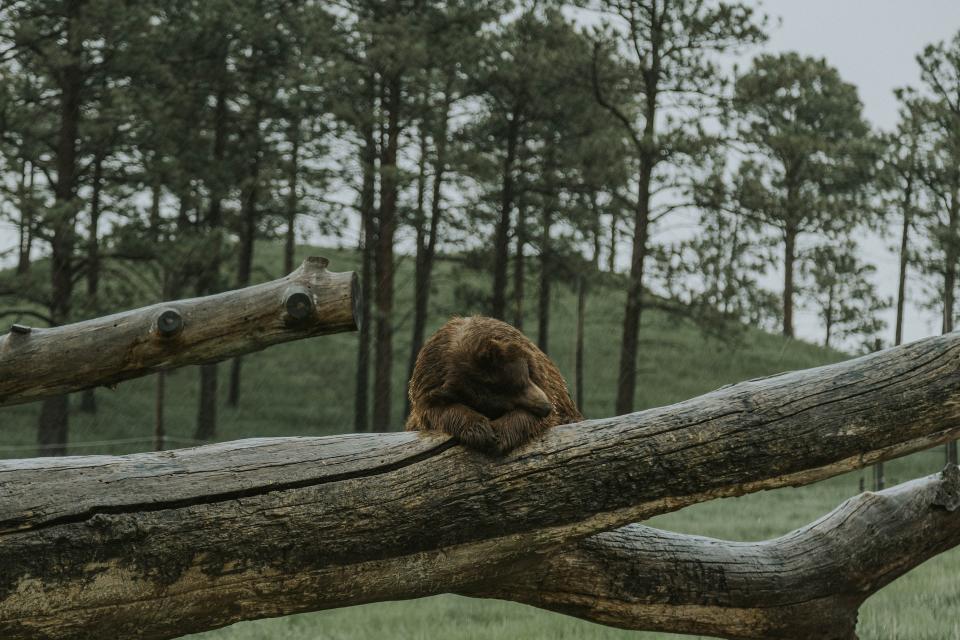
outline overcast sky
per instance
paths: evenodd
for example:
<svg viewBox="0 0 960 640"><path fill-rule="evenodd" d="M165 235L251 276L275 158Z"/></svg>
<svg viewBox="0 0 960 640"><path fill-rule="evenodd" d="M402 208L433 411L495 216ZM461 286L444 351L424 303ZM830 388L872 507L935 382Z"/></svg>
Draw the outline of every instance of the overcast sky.
<svg viewBox="0 0 960 640"><path fill-rule="evenodd" d="M915 57L927 44L950 39L960 28L960 0L767 0L760 5L771 17L782 19L782 24L771 29L771 37L764 49L771 51L795 50L805 54L825 57L840 73L843 78L858 87L866 116L875 128L892 129L897 120L897 102L893 94L894 88L919 84L919 73ZM883 294L892 297L896 294L898 259L886 246L895 244L892 238L870 238L863 242L864 258L878 266L877 284ZM904 339L908 341L940 332L940 317L934 313L920 310L915 299L906 310ZM810 312L801 312L797 325L798 334L803 338L820 340L822 332L818 321ZM892 341L894 314L892 309L887 315L890 326L886 340Z"/></svg>
<svg viewBox="0 0 960 640"><path fill-rule="evenodd" d="M947 39L960 29L960 0L766 0L759 5L774 19L769 43L763 48L768 51L795 50L805 54L824 57L839 70L842 77L858 86L867 117L875 127L891 129L897 120L897 104L892 92L895 88L918 83L919 76L914 57L926 44ZM869 238L863 242L864 257L879 268L877 283L884 295L893 296L896 292L897 258L886 246L895 244L893 239ZM920 310L914 301L907 309L905 338L911 340L939 332L939 319L935 313ZM820 323L811 312L800 310L797 319L797 332L800 337L815 341L821 339ZM5 250L16 246L16 234L12 225L0 221L0 260ZM887 315L891 328L887 340L892 339L893 310ZM772 275L771 286L777 286Z"/></svg>
<svg viewBox="0 0 960 640"><path fill-rule="evenodd" d="M960 28L960 0L767 0L761 5L770 16L783 18L780 27L773 29L767 47L770 51L793 50L824 57L839 70L842 76L858 86L867 117L877 126L890 129L897 120L897 105L892 93L894 88L917 83L920 79L914 57L926 44L951 38Z"/></svg>

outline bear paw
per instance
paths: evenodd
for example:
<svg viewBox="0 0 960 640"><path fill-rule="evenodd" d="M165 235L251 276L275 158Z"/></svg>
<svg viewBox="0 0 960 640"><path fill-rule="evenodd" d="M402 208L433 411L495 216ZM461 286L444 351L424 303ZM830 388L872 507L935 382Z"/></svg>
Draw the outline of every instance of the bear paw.
<svg viewBox="0 0 960 640"><path fill-rule="evenodd" d="M498 434L488 419L481 416L463 427L458 434L458 440L463 444L471 448L477 449L489 453L501 452L502 445Z"/></svg>

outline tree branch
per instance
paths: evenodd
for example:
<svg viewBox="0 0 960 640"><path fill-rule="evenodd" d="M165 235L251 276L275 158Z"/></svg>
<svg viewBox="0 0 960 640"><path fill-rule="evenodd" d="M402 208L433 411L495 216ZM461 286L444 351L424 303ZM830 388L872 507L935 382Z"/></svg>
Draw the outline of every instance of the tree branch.
<svg viewBox="0 0 960 640"><path fill-rule="evenodd" d="M621 628L695 634L746 640L773 640L819 638L854 640L859 605L875 592L928 559L960 544L960 470L952 465L943 472L877 493L868 492L850 499L816 522L774 540L747 543L726 541L668 532L637 524L598 534L551 554L540 555L501 582L463 595L494 597L521 602Z"/></svg>
<svg viewBox="0 0 960 640"><path fill-rule="evenodd" d="M623 114L621 110L607 100L602 93L599 77L598 62L601 46L599 42L594 42L593 53L591 61L591 76L594 95L597 103L613 115L625 128L634 146L636 150L643 150L642 140L638 137L633 124L627 116Z"/></svg>

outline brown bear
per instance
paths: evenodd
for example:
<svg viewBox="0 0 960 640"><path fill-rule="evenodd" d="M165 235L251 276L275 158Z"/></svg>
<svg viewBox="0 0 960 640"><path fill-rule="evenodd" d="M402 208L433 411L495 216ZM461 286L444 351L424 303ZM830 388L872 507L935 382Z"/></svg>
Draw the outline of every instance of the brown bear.
<svg viewBox="0 0 960 640"><path fill-rule="evenodd" d="M493 318L474 316L452 318L427 340L418 355L408 389L411 411L406 423L406 430L436 430L450 434L464 445L490 453L504 453L536 437L552 426L580 421L583 417L571 399L564 380L556 365L532 342L513 326Z"/></svg>

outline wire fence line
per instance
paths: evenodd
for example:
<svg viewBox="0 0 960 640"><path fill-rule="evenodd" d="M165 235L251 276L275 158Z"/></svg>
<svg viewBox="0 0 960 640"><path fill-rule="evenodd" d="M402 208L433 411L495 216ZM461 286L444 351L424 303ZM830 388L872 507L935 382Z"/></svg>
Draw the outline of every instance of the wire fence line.
<svg viewBox="0 0 960 640"><path fill-rule="evenodd" d="M71 442L67 444L68 449L84 448L107 447L111 446L145 444L146 443L153 444L156 440L152 437L141 437L137 438L130 438L90 441ZM0 446L0 452L35 451L42 451L46 448L52 448L60 445L43 445L34 444L30 445L20 445ZM210 441L183 437L165 436L162 443L195 445L210 444Z"/></svg>

